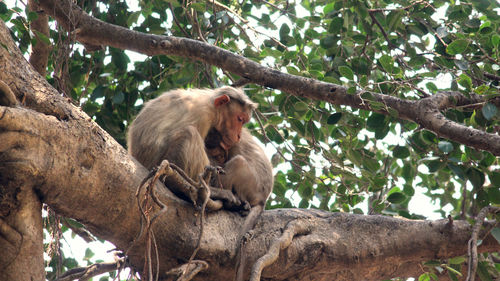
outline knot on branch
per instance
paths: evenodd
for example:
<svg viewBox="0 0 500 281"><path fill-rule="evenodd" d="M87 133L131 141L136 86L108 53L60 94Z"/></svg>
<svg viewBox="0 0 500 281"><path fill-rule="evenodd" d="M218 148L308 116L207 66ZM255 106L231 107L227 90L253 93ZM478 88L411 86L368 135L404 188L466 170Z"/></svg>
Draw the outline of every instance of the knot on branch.
<svg viewBox="0 0 500 281"><path fill-rule="evenodd" d="M2 81L0 81L0 105L3 106L13 107L17 105L17 101L16 97L8 85Z"/></svg>
<svg viewBox="0 0 500 281"><path fill-rule="evenodd" d="M160 47L165 48L169 48L173 45L172 44L169 40L162 40L160 43Z"/></svg>

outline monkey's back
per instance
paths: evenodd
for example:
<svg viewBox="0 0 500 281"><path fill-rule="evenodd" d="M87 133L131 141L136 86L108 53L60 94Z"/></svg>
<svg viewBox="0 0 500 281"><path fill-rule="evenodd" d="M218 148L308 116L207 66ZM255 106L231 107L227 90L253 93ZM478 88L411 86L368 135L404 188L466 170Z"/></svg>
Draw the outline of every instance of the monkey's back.
<svg viewBox="0 0 500 281"><path fill-rule="evenodd" d="M253 138L249 130L244 127L241 133L241 141L229 150L229 158L239 155L243 156L248 163L248 166L254 174L256 182L255 185L256 190L243 189L243 194L238 194L241 198L249 202L251 206L258 205L264 205L272 190L274 182L274 178L272 172L272 165L263 150Z"/></svg>
<svg viewBox="0 0 500 281"><path fill-rule="evenodd" d="M215 91L204 89L194 89L188 90L178 89L164 93L158 97L145 103L144 106L129 127L127 136L129 153L148 169L158 165L163 154L162 152L170 143L174 130L191 126L195 127L198 132L202 137L206 136L211 125L209 121L213 119L213 105L210 101Z"/></svg>

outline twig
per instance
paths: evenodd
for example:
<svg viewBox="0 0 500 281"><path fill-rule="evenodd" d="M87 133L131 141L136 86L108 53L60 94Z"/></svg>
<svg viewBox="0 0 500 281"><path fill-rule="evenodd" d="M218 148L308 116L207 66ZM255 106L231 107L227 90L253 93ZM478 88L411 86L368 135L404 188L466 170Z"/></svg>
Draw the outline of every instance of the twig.
<svg viewBox="0 0 500 281"><path fill-rule="evenodd" d="M151 253L151 247L153 243L156 253L157 264L156 277L157 281L159 272L158 267L159 262L158 257L158 250L156 246L156 242L152 228L153 224L160 214L164 213L168 207L159 200L154 191L154 187L157 180L162 176L166 174L170 167L168 161L164 160L157 169L153 170L143 181L138 188L136 192L138 207L141 213L141 229L137 238L133 241L131 246L138 240L139 240L143 233L143 229L145 229L146 236L146 246L145 269L147 266L148 278L151 281L153 277ZM149 201L150 197L156 205L157 204L161 209L150 219L150 212L152 208ZM146 191L143 198L142 202L139 198L141 191L145 185L146 187ZM145 227L143 220L146 222Z"/></svg>
<svg viewBox="0 0 500 281"><path fill-rule="evenodd" d="M500 76L499 76L485 72L484 71L483 75L488 78L493 80L500 81Z"/></svg>
<svg viewBox="0 0 500 281"><path fill-rule="evenodd" d="M210 198L210 188L205 182L202 175L199 175L199 180L200 184L205 191L205 198L200 211L201 212L200 219L200 230L197 245L190 258L189 259L187 264L178 280L179 281L186 281L190 279L186 279L186 272L200 248L201 246L201 242L204 228L205 212L206 207L208 202Z"/></svg>
<svg viewBox="0 0 500 281"><path fill-rule="evenodd" d="M82 227L81 228L75 227L72 225L70 221L66 218L62 218L61 223L65 226L72 230L75 234L82 238L85 242L89 243L95 241L95 239L87 230Z"/></svg>
<svg viewBox="0 0 500 281"><path fill-rule="evenodd" d="M468 272L467 276L466 281L474 281L476 273L477 267L478 258L477 253L477 243L479 232L486 216L491 213L496 213L500 212L500 207L488 206L481 210L476 218L476 221L473 227L471 237L468 243Z"/></svg>
<svg viewBox="0 0 500 281"><path fill-rule="evenodd" d="M185 271L187 272L185 276L184 277L184 281L188 281L194 278L199 272L204 270L208 268L208 266L207 262L200 260L193 260L191 264L188 267L188 264L184 264L179 267L172 269L166 273L169 276L177 277L179 276Z"/></svg>
<svg viewBox="0 0 500 281"><path fill-rule="evenodd" d="M229 7L217 1L213 0L209 0L206 2L213 4L213 5L223 9L229 12L238 18L242 23L247 24L248 22L249 21L243 18L235 11ZM214 14L215 16L215 13Z"/></svg>
<svg viewBox="0 0 500 281"><path fill-rule="evenodd" d="M175 15L174 8L171 3L169 3L169 7L172 13L173 19L175 23L179 28L184 35L188 38L190 38L190 36L188 32L181 26Z"/></svg>
<svg viewBox="0 0 500 281"><path fill-rule="evenodd" d="M114 262L98 263L85 267L74 268L67 271L62 275L54 281L69 281L78 279L80 281L85 281L93 277L104 273L113 271L117 270L124 261L124 259L121 259Z"/></svg>
<svg viewBox="0 0 500 281"><path fill-rule="evenodd" d="M382 25L380 23L375 17L373 14L373 12L369 12L369 14L372 20L379 28L382 34L386 40L390 48L395 48L397 47L393 45L388 37L388 36Z"/></svg>
<svg viewBox="0 0 500 281"><path fill-rule="evenodd" d="M286 249L291 244L294 237L298 235L305 235L311 232L312 226L310 222L306 220L302 219L298 219L292 221L288 223L282 235L278 238L273 241L266 254L257 260L257 262L253 265L250 278L250 281L256 281L260 280L261 274L264 268L274 262L278 259L280 250Z"/></svg>

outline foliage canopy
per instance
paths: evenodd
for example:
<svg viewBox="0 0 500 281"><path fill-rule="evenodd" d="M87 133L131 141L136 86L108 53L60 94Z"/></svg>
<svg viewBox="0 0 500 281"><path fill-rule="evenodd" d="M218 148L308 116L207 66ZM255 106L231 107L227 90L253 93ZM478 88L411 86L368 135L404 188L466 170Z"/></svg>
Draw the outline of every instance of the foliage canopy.
<svg viewBox="0 0 500 281"><path fill-rule="evenodd" d="M500 80L500 5L494 0L445 1L441 0L391 1L157 1L145 0L138 3L119 1L79 1L79 5L89 14L103 21L147 33L193 38L228 50L280 71L345 86L349 95L361 90L393 96L405 100L417 100L444 91L459 91L466 96L482 95L486 102L447 109L444 115L450 120L494 134L500 134L499 86ZM415 123L398 118L398 113L383 103L370 102L374 112L295 96L249 83L245 88L252 100L259 103L259 109L249 126L253 133L271 152L276 175L273 194L266 208L318 208L330 211L393 215L414 219L424 218L419 211L409 210L409 202L420 192L438 205L440 215L461 218L475 216L483 206L500 204L500 159L490 152L477 150L441 137L433 132L423 130ZM135 53L110 47L92 52L75 43L69 34L52 21L49 37L29 29L30 23L37 18L37 13L17 2L13 5L0 2L0 18L10 24L12 33L21 50L28 55L31 46L44 42L52 45L46 79L75 103L124 146L127 126L138 112L144 102L169 89L192 87L216 87L233 83L240 77L203 63L174 56L140 56ZM480 274L489 275L486 262ZM450 265L462 263L462 259L449 261ZM385 109L389 114L377 113L377 109Z"/></svg>

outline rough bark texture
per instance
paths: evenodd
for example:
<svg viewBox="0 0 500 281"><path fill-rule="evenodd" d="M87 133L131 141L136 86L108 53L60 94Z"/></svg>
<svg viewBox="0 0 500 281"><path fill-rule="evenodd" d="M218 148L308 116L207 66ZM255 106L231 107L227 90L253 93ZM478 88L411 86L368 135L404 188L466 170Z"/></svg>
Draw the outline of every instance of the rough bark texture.
<svg viewBox="0 0 500 281"><path fill-rule="evenodd" d="M40 34L45 35L48 39L49 37L48 15L42 11L40 6L37 0L29 0L28 3L30 11L37 13L38 17L31 22L30 28L34 31L36 40L36 44L32 48L32 52L30 56L29 62L36 70L41 76L45 76L47 66L48 62L48 58L50 50L49 45L41 38Z"/></svg>
<svg viewBox="0 0 500 281"><path fill-rule="evenodd" d="M29 179L18 175L24 171L18 171L9 174L16 175L17 180L12 179L6 171L6 165L0 165L0 249L2 249L0 256L0 280L45 280L45 271L43 255L43 231L41 212L41 203ZM4 151L3 142L0 146L0 151ZM5 160L0 158L0 163Z"/></svg>
<svg viewBox="0 0 500 281"><path fill-rule="evenodd" d="M128 253L132 267L141 270L144 264L144 241L133 242L140 230L140 215L137 207L135 190L148 172L127 154L125 150L84 113L62 97L37 73L28 64L12 41L4 24L0 22L0 43L7 48L0 48L0 81L4 81L19 99L25 98L24 107L0 107L0 247L5 249L0 258L0 270L12 269L15 263L17 270L33 269L32 280L43 280L39 273L43 268L41 243L40 202L46 203L60 215L74 218L86 225L93 234L114 243L121 251L133 246ZM250 265L266 253L269 246L279 240L291 221L300 226L288 233L289 247L282 247L278 259L261 273L265 280L380 280L398 276L416 276L421 273L420 262L431 259L443 259L466 253L471 226L465 221L414 221L378 216L367 216L311 210L292 209L264 211L247 245ZM159 199L167 206L167 211L160 216L154 226L160 261L160 277L166 278L165 272L186 262L196 246L199 229L197 213L193 206L175 197L162 184L156 184ZM201 247L195 259L207 261L209 268L197 275L196 280L224 280L233 278L238 230L245 219L236 213L222 211L207 214ZM499 251L500 246L492 237L486 236L479 251ZM36 252L31 259L27 256L28 246ZM10 280L30 280L12 275ZM128 36L127 43L140 42ZM52 7L50 13L58 14L57 9ZM485 224L485 231L491 228L491 224ZM92 33L100 34L98 29ZM140 41L147 45L149 41Z"/></svg>

